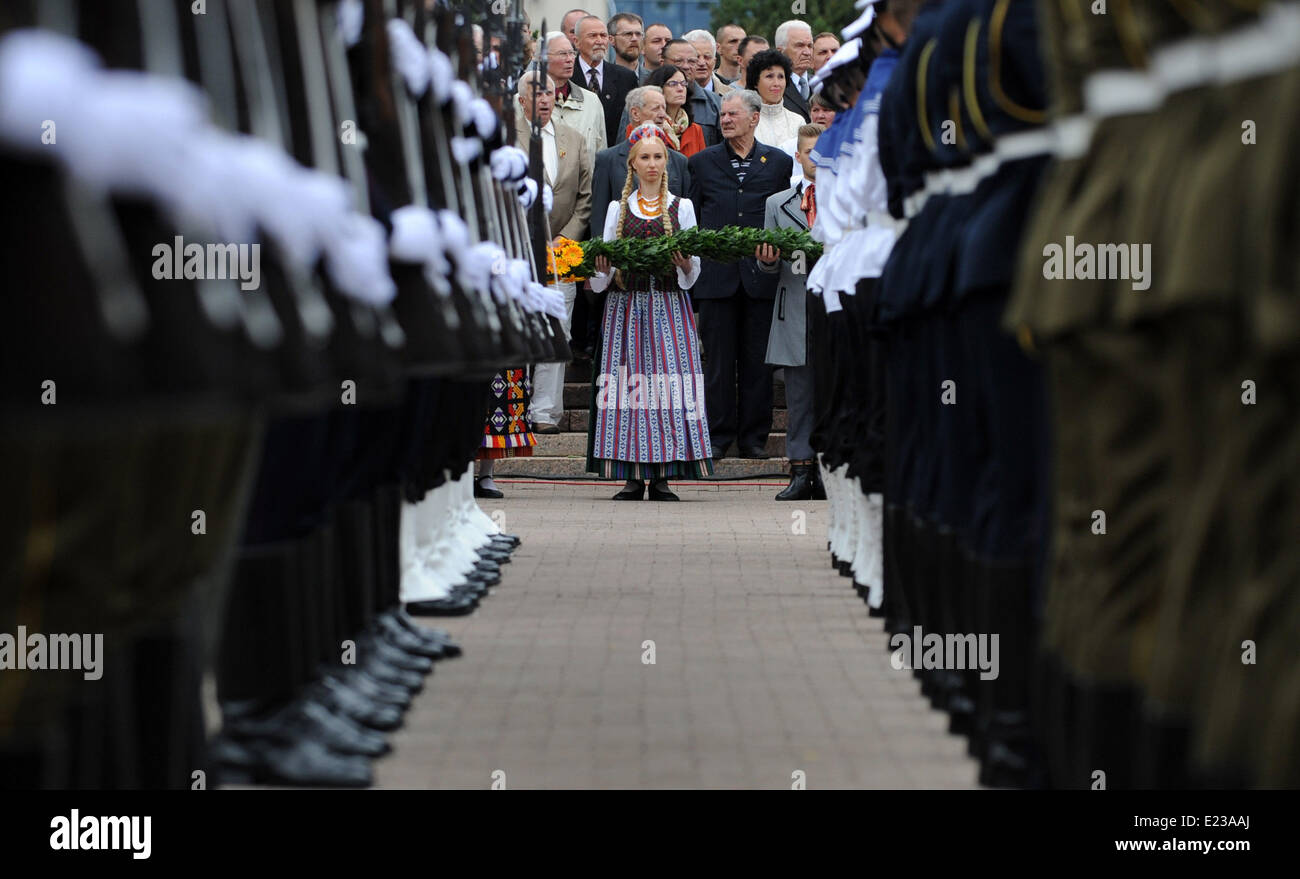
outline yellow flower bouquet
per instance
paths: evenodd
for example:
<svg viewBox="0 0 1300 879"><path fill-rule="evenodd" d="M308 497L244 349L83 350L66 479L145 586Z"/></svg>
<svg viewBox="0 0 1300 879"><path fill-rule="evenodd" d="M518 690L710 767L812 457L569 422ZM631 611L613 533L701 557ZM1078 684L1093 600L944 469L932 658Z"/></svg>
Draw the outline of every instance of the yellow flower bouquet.
<svg viewBox="0 0 1300 879"><path fill-rule="evenodd" d="M564 282L574 282L586 280L586 276L574 274L574 270L584 262L584 251L578 242L565 238L559 238L559 245L549 248L547 269L549 277L558 275L560 280Z"/></svg>

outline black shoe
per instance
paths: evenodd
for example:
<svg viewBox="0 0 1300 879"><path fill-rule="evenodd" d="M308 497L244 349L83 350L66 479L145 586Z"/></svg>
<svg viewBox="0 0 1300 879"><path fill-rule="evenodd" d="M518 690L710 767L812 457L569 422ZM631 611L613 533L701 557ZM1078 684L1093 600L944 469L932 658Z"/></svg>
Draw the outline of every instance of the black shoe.
<svg viewBox="0 0 1300 879"><path fill-rule="evenodd" d="M824 484L818 464L814 461L811 465L810 470L813 482L813 493L811 499L816 500L828 500Z"/></svg>
<svg viewBox="0 0 1300 879"><path fill-rule="evenodd" d="M361 655L373 654L385 662L398 668L422 674L428 674L433 669L433 659L416 653L406 651L375 635L363 635L356 640Z"/></svg>
<svg viewBox="0 0 1300 879"><path fill-rule="evenodd" d="M439 655L434 659L447 659L460 656L460 646L442 629L431 629L417 623L400 606L380 614L380 619L385 627L390 627L424 644L426 649L437 650Z"/></svg>
<svg viewBox="0 0 1300 879"><path fill-rule="evenodd" d="M410 631L394 618L387 615L379 615L373 624L373 631L391 645L409 653L435 660L446 658L449 654L440 638L425 638Z"/></svg>
<svg viewBox="0 0 1300 879"><path fill-rule="evenodd" d="M310 696L336 713L340 713L369 728L381 731L392 731L401 726L403 713L397 706L368 698L346 685L339 679L326 674L307 691Z"/></svg>
<svg viewBox="0 0 1300 879"><path fill-rule="evenodd" d="M333 713L324 705L309 699L302 699L271 711L245 715L246 706L223 705L223 733L232 740L257 739L278 741L307 740L317 741L338 753L372 757L379 756L391 749L381 734L365 728L343 715Z"/></svg>
<svg viewBox="0 0 1300 879"><path fill-rule="evenodd" d="M520 537L511 534L499 533L491 536L492 542L496 544L511 548L519 546L522 541Z"/></svg>
<svg viewBox="0 0 1300 879"><path fill-rule="evenodd" d="M814 498L815 478L811 461L792 461L790 481L786 488L775 497L775 501L784 501L806 500Z"/></svg>
<svg viewBox="0 0 1300 879"><path fill-rule="evenodd" d="M409 707L412 697L408 690L381 681L357 666L351 665L344 667L336 667L326 671L325 676L332 677L372 701L393 705L403 710Z"/></svg>
<svg viewBox="0 0 1300 879"><path fill-rule="evenodd" d="M501 579L500 574L488 571L483 571L478 569L474 569L462 578L465 582L484 587L485 588L497 585Z"/></svg>
<svg viewBox="0 0 1300 879"><path fill-rule="evenodd" d="M679 497L669 489L666 480L657 480L650 485L649 494L650 501L680 501Z"/></svg>
<svg viewBox="0 0 1300 879"><path fill-rule="evenodd" d="M478 582L467 581L451 587L451 595L454 597L467 598L476 602L481 601L488 593L488 587Z"/></svg>
<svg viewBox="0 0 1300 879"><path fill-rule="evenodd" d="M445 653L446 657L456 657L462 655L462 648L452 640L450 634L444 630L427 628L415 622L402 606L398 606L384 615L390 616L409 632L430 643L438 645Z"/></svg>
<svg viewBox="0 0 1300 879"><path fill-rule="evenodd" d="M506 564L511 561L511 552L499 550L486 545L476 551L480 560L486 561L490 561L498 565Z"/></svg>
<svg viewBox="0 0 1300 879"><path fill-rule="evenodd" d="M470 614L477 606L477 602L452 597L447 598L412 602L405 604L405 611L412 616L460 616Z"/></svg>
<svg viewBox="0 0 1300 879"><path fill-rule="evenodd" d="M473 495L475 498L496 499L501 499L505 495L496 487L492 477L488 476L475 477Z"/></svg>
<svg viewBox="0 0 1300 879"><path fill-rule="evenodd" d="M644 499L646 488L646 484L644 481L634 480L635 488L625 486L625 488L614 495L612 499L616 501L638 501Z"/></svg>
<svg viewBox="0 0 1300 879"><path fill-rule="evenodd" d="M474 563L474 569L482 573L492 575L499 575L500 571L500 567L499 563L488 559L478 558Z"/></svg>
<svg viewBox="0 0 1300 879"><path fill-rule="evenodd" d="M212 745L210 755L217 768L218 782L222 784L258 784L341 787L368 787L374 782L369 761L366 757L336 753L317 741L306 739L279 741L267 739L250 739L237 742L221 735Z"/></svg>
<svg viewBox="0 0 1300 879"><path fill-rule="evenodd" d="M382 683L386 683L406 690L411 693L416 693L423 689L424 684L423 675L419 673L408 671L391 664L373 653L360 653L357 667L362 669Z"/></svg>
<svg viewBox="0 0 1300 879"><path fill-rule="evenodd" d="M760 447L748 447L740 449L740 457L743 459L766 459L770 457L764 448Z"/></svg>

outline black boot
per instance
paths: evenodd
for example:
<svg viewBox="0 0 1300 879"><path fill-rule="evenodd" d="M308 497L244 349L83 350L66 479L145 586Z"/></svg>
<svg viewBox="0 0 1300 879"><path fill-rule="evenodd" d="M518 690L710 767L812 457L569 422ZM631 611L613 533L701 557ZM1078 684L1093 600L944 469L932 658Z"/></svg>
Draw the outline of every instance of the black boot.
<svg viewBox="0 0 1300 879"><path fill-rule="evenodd" d="M987 731L986 748L979 778L981 784L996 787L1025 787L1037 770L1038 750L1031 723L1029 689L1030 666L1035 653L1036 634L1033 629L1032 600L1033 565L1029 564L989 564L988 594L990 615L988 632L999 634L998 678L984 682L991 687L991 712Z"/></svg>
<svg viewBox="0 0 1300 879"><path fill-rule="evenodd" d="M964 580L965 569L956 532L949 529L939 529L939 587L942 592L941 605L946 636L951 635L961 638L981 631L971 627L964 604L968 597L968 585ZM940 686L945 690L943 706L949 714L949 731L954 734L970 736L974 728L975 705L967 674L975 662L962 663L967 667L948 669ZM974 659L967 655L966 660Z"/></svg>
<svg viewBox="0 0 1300 879"><path fill-rule="evenodd" d="M669 489L667 480L656 480L650 485L648 498L653 501L680 501L679 497Z"/></svg>
<svg viewBox="0 0 1300 879"><path fill-rule="evenodd" d="M641 500L645 497L646 483L641 480L629 479L624 488L613 496L611 500L624 501Z"/></svg>
<svg viewBox="0 0 1300 879"><path fill-rule="evenodd" d="M814 459L811 463L811 475L813 483L813 491L811 499L816 500L827 500L827 496L825 487L818 462Z"/></svg>
<svg viewBox="0 0 1300 879"><path fill-rule="evenodd" d="M813 499L816 482L816 475L813 462L809 460L791 460L790 465L790 480L786 488L775 496L775 500L780 501L808 500Z"/></svg>

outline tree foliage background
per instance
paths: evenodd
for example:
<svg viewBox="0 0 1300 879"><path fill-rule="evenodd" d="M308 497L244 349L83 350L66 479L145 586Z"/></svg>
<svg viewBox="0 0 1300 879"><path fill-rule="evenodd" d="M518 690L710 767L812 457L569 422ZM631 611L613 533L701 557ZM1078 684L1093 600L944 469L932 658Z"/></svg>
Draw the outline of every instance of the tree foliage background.
<svg viewBox="0 0 1300 879"><path fill-rule="evenodd" d="M858 17L859 13L854 7L854 0L718 0L713 8L710 26L715 36L718 28L727 23L739 24L747 34L764 36L775 47L774 40L777 27L786 20L799 19L808 23L814 35L824 31L833 33L839 38L839 32Z"/></svg>

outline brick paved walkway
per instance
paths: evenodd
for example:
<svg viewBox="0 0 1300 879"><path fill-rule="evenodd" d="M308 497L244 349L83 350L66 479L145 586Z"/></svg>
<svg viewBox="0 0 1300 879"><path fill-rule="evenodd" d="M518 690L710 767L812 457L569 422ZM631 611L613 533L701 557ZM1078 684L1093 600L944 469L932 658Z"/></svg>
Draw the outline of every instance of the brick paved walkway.
<svg viewBox="0 0 1300 879"><path fill-rule="evenodd" d="M482 506L525 540L487 601L470 617L436 621L461 641L466 655L439 665L393 740L394 753L376 764L378 787L489 788L498 769L507 788L790 788L795 772L803 772L808 788L947 788L975 786L976 763L965 756L964 739L946 734L946 716L929 709L910 673L890 668L886 635L846 580L831 570L825 546L826 502L777 503L770 500L780 486L676 485L682 503L614 503L612 483L576 486L500 481L508 498ZM643 663L645 641L654 641L654 664ZM806 513L806 533L795 533L799 511Z"/></svg>

